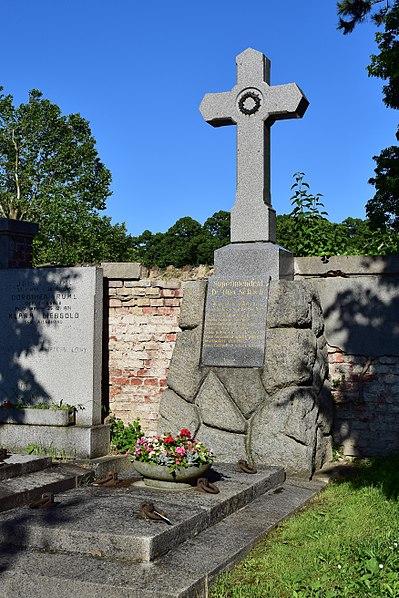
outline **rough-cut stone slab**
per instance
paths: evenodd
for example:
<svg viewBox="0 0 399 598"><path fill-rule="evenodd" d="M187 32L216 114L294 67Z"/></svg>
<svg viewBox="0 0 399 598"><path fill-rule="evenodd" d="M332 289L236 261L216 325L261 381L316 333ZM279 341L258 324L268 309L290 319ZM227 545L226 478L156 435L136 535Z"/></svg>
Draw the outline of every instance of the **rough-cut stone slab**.
<svg viewBox="0 0 399 598"><path fill-rule="evenodd" d="M210 372L203 383L196 399L196 403L200 409L203 423L229 432L246 433L246 421L220 381L214 373Z"/></svg>
<svg viewBox="0 0 399 598"><path fill-rule="evenodd" d="M260 370L256 368L217 368L217 375L244 416L247 417L254 412L257 407L267 398L265 391L260 378Z"/></svg>
<svg viewBox="0 0 399 598"><path fill-rule="evenodd" d="M264 369L262 375L262 380L267 392L271 393L280 388L296 385L304 385L311 384L312 380L312 373L316 355L316 340L311 330L307 329L268 329L266 334L267 352L267 357Z"/></svg>
<svg viewBox="0 0 399 598"><path fill-rule="evenodd" d="M193 402L200 383L204 375L199 368L201 353L202 325L192 330L185 330L178 333L172 359L170 364L167 382L168 386L187 401Z"/></svg>
<svg viewBox="0 0 399 598"><path fill-rule="evenodd" d="M261 367L264 361L268 287L269 277L225 277L213 276L209 281L206 305L204 331L202 350L202 364L209 366Z"/></svg>
<svg viewBox="0 0 399 598"><path fill-rule="evenodd" d="M199 441L204 443L207 447L211 449L215 455L217 460L222 460L228 462L235 462L242 458L246 458L246 448L245 444L246 436L243 434L235 434L214 428L209 427L205 425L201 425L196 437Z"/></svg>
<svg viewBox="0 0 399 598"><path fill-rule="evenodd" d="M207 284L207 280L200 280L198 281L189 281L184 284L184 292L179 319L179 326L183 329L190 329L203 325L203 318L205 303Z"/></svg>
<svg viewBox="0 0 399 598"><path fill-rule="evenodd" d="M265 463L270 460L272 454L276 460L273 464L283 466L289 475L297 475L310 479L314 470L313 452L315 445L318 412L313 391L308 388L283 389L273 397L273 403L262 406L253 418L250 440L250 451L255 462Z"/></svg>
<svg viewBox="0 0 399 598"><path fill-rule="evenodd" d="M289 327L310 328L312 320L311 299L311 287L306 283L295 281L282 281L272 281L270 285L268 307L268 315L267 320L269 328Z"/></svg>
<svg viewBox="0 0 399 598"><path fill-rule="evenodd" d="M182 428L188 428L193 436L194 436L198 429L200 424L197 407L192 404L187 402L170 389L166 389L163 394L159 412L158 429L158 433L170 433L174 435L178 434Z"/></svg>

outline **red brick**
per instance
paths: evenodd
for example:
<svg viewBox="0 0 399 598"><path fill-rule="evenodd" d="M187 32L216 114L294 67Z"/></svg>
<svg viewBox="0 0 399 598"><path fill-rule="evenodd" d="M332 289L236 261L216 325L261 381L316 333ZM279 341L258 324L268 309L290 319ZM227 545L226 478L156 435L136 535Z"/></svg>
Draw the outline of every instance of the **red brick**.
<svg viewBox="0 0 399 598"><path fill-rule="evenodd" d="M177 289L176 291L175 289L174 296L177 297L182 298L183 296L183 290L181 289Z"/></svg>
<svg viewBox="0 0 399 598"><path fill-rule="evenodd" d="M163 297L175 297L175 293L176 291L172 289L162 289L160 292L160 296Z"/></svg>
<svg viewBox="0 0 399 598"><path fill-rule="evenodd" d="M166 298L164 301L164 305L170 307L180 307L180 300L177 298Z"/></svg>
<svg viewBox="0 0 399 598"><path fill-rule="evenodd" d="M170 334L166 334L166 339L168 342L172 342L176 341L177 334L175 333L168 333Z"/></svg>
<svg viewBox="0 0 399 598"><path fill-rule="evenodd" d="M149 386L158 386L159 384L158 379L156 378L148 378L144 379L144 385Z"/></svg>
<svg viewBox="0 0 399 598"><path fill-rule="evenodd" d="M142 310L143 310L143 314L151 315L155 315L159 312L156 311L161 308L153 307L143 307Z"/></svg>
<svg viewBox="0 0 399 598"><path fill-rule="evenodd" d="M141 378L132 378L129 380L129 384L132 385L142 385L143 383L143 379Z"/></svg>
<svg viewBox="0 0 399 598"><path fill-rule="evenodd" d="M147 375L148 374L148 370L146 369L141 369L137 371L136 375L140 377L143 377Z"/></svg>

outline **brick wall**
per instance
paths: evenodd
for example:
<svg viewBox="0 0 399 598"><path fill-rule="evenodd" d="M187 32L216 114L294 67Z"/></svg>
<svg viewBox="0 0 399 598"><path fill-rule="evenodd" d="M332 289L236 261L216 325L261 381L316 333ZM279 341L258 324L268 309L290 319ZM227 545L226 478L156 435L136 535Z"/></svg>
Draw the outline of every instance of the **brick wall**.
<svg viewBox="0 0 399 598"><path fill-rule="evenodd" d="M399 330L396 317L399 312L399 257L373 258L344 256L331 258L327 262L318 258L295 258L295 280L310 279L320 294L325 320L325 332L328 344L330 377L335 405L333 441L343 448L344 454L354 456L370 456L399 451ZM209 269L147 273L136 264L104 264L105 295L109 305L106 327L109 331L109 365L109 403L113 413L127 422L140 417L143 429L150 434L156 431L160 396L165 387L169 364L178 330L178 318L185 281L209 276Z"/></svg>
<svg viewBox="0 0 399 598"><path fill-rule="evenodd" d="M330 347L329 354L329 361L330 377L335 408L333 439L335 444L342 448L344 454L354 456L376 456L399 451L399 355L391 356L387 355L371 358L360 355L348 355L339 350Z"/></svg>
<svg viewBox="0 0 399 598"><path fill-rule="evenodd" d="M139 416L144 432L152 434L156 432L160 396L166 385L166 377L178 330L178 318L182 293L182 284L180 280L165 280L146 277L141 278L142 273L135 263L130 270L126 267L121 273L124 277L116 278L118 271L116 265L111 273L110 266L105 265L104 274L114 276L105 278L105 296L109 306L108 317L108 335L109 405L112 413L126 423L134 421Z"/></svg>

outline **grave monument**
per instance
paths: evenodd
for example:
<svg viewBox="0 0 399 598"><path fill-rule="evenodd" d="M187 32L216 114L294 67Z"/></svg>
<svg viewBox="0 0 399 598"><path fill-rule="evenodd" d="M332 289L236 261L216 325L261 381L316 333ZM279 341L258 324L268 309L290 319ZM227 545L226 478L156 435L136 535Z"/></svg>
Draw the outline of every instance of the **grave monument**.
<svg viewBox="0 0 399 598"><path fill-rule="evenodd" d="M195 436L214 450L218 460L234 462L243 457L250 462L284 466L287 472L309 478L331 455L332 404L327 376L328 371L326 345L323 333L323 320L318 295L309 283L293 281L293 255L276 244L276 221L270 195L270 128L276 120L302 117L308 105L307 99L296 84L270 86L270 61L259 51L248 49L237 57L237 82L230 92L206 94L199 108L205 120L214 127L236 124L237 131L237 194L231 217L231 244L215 251L215 275L208 281L186 283L179 324L180 328L167 379L168 387L161 397L159 431L176 433L181 427L188 427Z"/></svg>
<svg viewBox="0 0 399 598"><path fill-rule="evenodd" d="M25 451L28 445L34 445L40 450L51 450L73 457L88 458L107 454L109 447L109 428L102 425L101 404L102 331L102 297L103 291L102 270L96 267L78 268L31 268L15 266L14 250L20 242L20 227L28 223L2 222L3 229L13 237L15 230L18 234L18 240L7 239L8 253L3 251L3 262L0 271L0 320L2 332L0 339L0 445L12 451ZM60 418L63 412L55 407L72 406L72 417ZM51 409L37 408L38 404L48 405ZM32 252L26 251L28 257Z"/></svg>

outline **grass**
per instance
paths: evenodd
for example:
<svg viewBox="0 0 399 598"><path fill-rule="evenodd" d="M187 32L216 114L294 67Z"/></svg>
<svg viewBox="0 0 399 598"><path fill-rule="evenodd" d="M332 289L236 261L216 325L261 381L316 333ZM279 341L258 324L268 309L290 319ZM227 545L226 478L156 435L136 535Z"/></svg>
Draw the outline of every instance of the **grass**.
<svg viewBox="0 0 399 598"><path fill-rule="evenodd" d="M211 598L288 598L399 597L399 454L386 458L371 460L358 466L358 472L353 479L341 483L333 482L300 513L283 523L252 551L246 559L232 571L218 578L210 594Z"/></svg>

